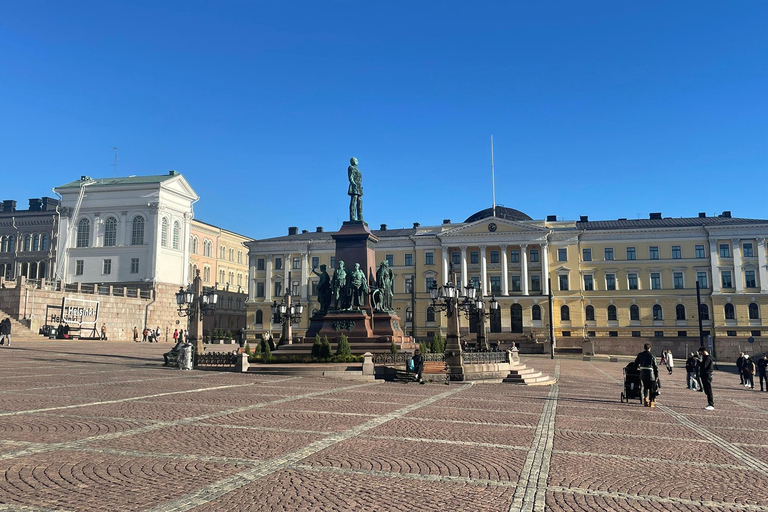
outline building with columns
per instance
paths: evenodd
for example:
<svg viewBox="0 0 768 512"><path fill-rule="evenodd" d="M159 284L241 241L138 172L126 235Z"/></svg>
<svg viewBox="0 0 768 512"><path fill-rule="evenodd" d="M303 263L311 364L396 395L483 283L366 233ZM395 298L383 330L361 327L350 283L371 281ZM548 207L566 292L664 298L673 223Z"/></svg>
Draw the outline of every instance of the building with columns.
<svg viewBox="0 0 768 512"><path fill-rule="evenodd" d="M745 343L749 336L761 342L768 333L768 284L765 240L768 235L768 220L733 218L729 211L715 217L666 218L655 212L646 219L591 221L585 216L576 221L557 220L554 215L538 221L516 210L499 206L478 212L459 224L446 219L442 225L392 229L383 224L372 233L380 239L375 248L377 260L387 260L395 275L394 308L405 322L405 331L420 340L429 340L434 333L446 331L445 317L431 308L428 290L432 283L445 284L452 268L458 287L471 282L499 301L500 309L489 313L486 328L490 343L547 339L549 327L549 287L551 282L553 301L552 319L558 347L580 348L587 338L602 347L617 347L614 353L633 352L640 340L652 338L672 346L679 343L698 344L699 337L696 301L696 282L700 283L704 334L724 342ZM312 232L291 227L285 236L248 242L250 261L249 277L248 328L256 333L280 329L271 319L270 306L289 289L294 299L308 304L304 319L293 328L299 337L306 330L311 311L318 308L316 289L318 279L311 269L325 263L330 274L336 268L334 239L320 227ZM461 327L466 339L472 341L478 326L462 317Z"/></svg>

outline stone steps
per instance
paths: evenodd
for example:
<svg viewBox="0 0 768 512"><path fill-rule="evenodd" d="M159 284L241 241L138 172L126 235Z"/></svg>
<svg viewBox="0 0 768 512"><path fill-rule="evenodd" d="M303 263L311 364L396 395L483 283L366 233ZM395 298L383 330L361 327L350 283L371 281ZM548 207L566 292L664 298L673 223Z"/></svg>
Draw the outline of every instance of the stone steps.
<svg viewBox="0 0 768 512"><path fill-rule="evenodd" d="M33 331L4 311L0 310L0 320L4 320L6 318L10 318L11 322L11 340L20 339L26 340L39 338L40 336L38 333Z"/></svg>
<svg viewBox="0 0 768 512"><path fill-rule="evenodd" d="M523 385L550 385L556 382L554 379L532 368L527 368L526 365L514 365L510 371L509 375L503 379L503 382Z"/></svg>

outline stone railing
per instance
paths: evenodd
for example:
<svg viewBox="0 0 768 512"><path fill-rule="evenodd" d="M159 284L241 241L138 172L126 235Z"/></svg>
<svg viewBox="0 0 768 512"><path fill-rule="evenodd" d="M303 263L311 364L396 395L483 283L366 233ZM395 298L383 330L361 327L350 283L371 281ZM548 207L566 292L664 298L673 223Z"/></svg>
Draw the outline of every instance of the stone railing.
<svg viewBox="0 0 768 512"><path fill-rule="evenodd" d="M238 354L234 352L211 352L197 355L197 366L202 367L235 367L238 361Z"/></svg>
<svg viewBox="0 0 768 512"><path fill-rule="evenodd" d="M510 354L507 350L502 352L467 352L463 353L463 360L465 364L479 364L502 363L510 363Z"/></svg>

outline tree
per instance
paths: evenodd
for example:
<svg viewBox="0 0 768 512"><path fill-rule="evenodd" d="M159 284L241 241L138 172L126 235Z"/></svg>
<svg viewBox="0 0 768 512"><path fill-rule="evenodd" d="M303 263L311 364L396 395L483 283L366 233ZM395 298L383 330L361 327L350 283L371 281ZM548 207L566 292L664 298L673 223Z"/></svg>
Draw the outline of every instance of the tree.
<svg viewBox="0 0 768 512"><path fill-rule="evenodd" d="M336 356L351 356L351 348L349 343L348 338L345 334L342 334L338 340L336 351Z"/></svg>

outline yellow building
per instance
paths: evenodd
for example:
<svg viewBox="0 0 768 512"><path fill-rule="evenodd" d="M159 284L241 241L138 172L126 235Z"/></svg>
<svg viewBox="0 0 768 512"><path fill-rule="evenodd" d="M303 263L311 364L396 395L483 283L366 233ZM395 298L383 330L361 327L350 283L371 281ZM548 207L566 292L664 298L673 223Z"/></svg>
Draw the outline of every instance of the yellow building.
<svg viewBox="0 0 768 512"><path fill-rule="evenodd" d="M501 307L488 315L487 336L491 343L516 341L529 344L549 338L549 284L553 295L553 325L558 348L579 348L589 339L601 353L637 353L645 340L653 339L657 348L671 348L677 356L698 346L699 334L696 306L696 282L700 285L704 337L711 336L723 359L745 347L750 336L756 341L753 352L766 351L764 319L768 313L768 285L765 240L768 235L768 220L732 218L729 211L716 217L664 218L660 213L641 219L559 221L553 216L537 221L516 210L498 206L481 211L461 222L390 230L385 224L373 232L381 241L375 246L377 262L386 259L395 274L394 308L405 323L405 331L419 340L429 340L435 332L446 332L445 316L431 309L428 288L432 283L445 284L452 267L459 287L472 282L497 299ZM248 242L250 258L248 316L248 329L256 333L280 330L271 320L270 305L290 289L294 299L307 304L303 321L295 326L295 335L302 336L313 310L318 308L316 289L318 278L311 270L324 263L329 269L336 268L334 239L320 228L312 232L289 228L289 235ZM462 332L468 341L474 340L475 326L462 317Z"/></svg>
<svg viewBox="0 0 768 512"><path fill-rule="evenodd" d="M195 272L199 270L204 287L215 288L220 292L215 315L204 318L204 331L211 331L215 329L222 329L233 333L246 325L245 303L247 299L248 249L245 244L253 239L198 220L193 220L190 229L190 280L194 278Z"/></svg>

